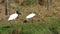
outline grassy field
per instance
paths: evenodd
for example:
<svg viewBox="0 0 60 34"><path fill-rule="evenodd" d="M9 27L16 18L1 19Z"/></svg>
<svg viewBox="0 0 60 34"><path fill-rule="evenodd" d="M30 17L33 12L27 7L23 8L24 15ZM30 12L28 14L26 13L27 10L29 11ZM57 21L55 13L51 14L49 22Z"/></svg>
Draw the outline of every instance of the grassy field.
<svg viewBox="0 0 60 34"><path fill-rule="evenodd" d="M8 15L7 16L5 15L5 2L3 2L0 0L0 34L60 34L60 5L59 4L60 4L60 0L54 0L52 1L52 5L50 6L50 9L48 11L46 5L45 4L48 3L45 0L44 5L39 5L37 0L27 0L27 1L26 0L9 0L9 2L8 2ZM16 10L20 11L22 13L22 15L19 15L18 19L11 21L11 23L14 25L14 27L11 26L10 23L8 22L8 18L10 14L13 14ZM23 22L25 20L25 18L30 12L36 12L36 16L34 18L31 19L29 19L29 21L26 23ZM34 20L32 21L32 19ZM33 23L32 23L33 22Z"/></svg>

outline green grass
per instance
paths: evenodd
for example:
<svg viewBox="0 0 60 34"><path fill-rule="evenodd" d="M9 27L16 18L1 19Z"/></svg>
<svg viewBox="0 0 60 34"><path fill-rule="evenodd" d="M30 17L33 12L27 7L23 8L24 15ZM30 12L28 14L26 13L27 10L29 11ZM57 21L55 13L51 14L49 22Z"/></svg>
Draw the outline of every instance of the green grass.
<svg viewBox="0 0 60 34"><path fill-rule="evenodd" d="M59 33L58 29L59 31L60 29L59 30L60 26L60 20L54 20L51 22L44 22L34 23L30 23L22 24L18 24L14 25L15 27L16 28L11 27L12 28L2 28L5 26L0 26L0 33L3 34L11 34L13 30L14 28L15 30L15 28L19 30L21 32L19 33L24 32L22 34L56 34L58 32ZM23 29L22 30L22 28L23 28ZM54 29L53 30L53 28L54 28Z"/></svg>
<svg viewBox="0 0 60 34"><path fill-rule="evenodd" d="M32 4L36 3L36 0L27 0L27 4Z"/></svg>

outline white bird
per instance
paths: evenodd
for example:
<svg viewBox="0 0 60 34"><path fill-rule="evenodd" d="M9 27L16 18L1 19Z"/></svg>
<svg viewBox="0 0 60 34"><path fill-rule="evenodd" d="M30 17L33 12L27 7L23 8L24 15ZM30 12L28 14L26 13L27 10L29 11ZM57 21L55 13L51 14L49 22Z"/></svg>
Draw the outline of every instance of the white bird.
<svg viewBox="0 0 60 34"><path fill-rule="evenodd" d="M29 19L33 18L36 14L34 13L32 13L26 16L26 20L24 20L24 22L25 24L28 20ZM33 19L32 20L33 22Z"/></svg>
<svg viewBox="0 0 60 34"><path fill-rule="evenodd" d="M34 13L29 14L27 17L26 15L26 19L34 18L33 17L37 14Z"/></svg>
<svg viewBox="0 0 60 34"><path fill-rule="evenodd" d="M13 20L15 20L18 16L19 12L17 10L16 13L15 13L11 15L10 16L8 19L8 21Z"/></svg>

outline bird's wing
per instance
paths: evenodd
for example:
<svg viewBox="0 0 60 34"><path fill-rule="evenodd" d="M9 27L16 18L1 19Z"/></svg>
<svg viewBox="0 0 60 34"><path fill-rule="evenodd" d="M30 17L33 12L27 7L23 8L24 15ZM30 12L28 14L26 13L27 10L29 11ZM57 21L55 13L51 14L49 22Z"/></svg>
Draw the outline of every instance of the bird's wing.
<svg viewBox="0 0 60 34"><path fill-rule="evenodd" d="M18 14L14 14L10 15L10 16L8 20L12 20L16 18L17 18Z"/></svg>
<svg viewBox="0 0 60 34"><path fill-rule="evenodd" d="M35 14L30 14L25 18L31 18L35 16Z"/></svg>

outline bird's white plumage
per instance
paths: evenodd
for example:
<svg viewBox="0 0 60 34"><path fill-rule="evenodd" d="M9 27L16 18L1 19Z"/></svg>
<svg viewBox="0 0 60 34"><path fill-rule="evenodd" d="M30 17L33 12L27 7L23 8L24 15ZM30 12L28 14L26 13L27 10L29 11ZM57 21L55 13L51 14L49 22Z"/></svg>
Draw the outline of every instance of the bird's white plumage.
<svg viewBox="0 0 60 34"><path fill-rule="evenodd" d="M26 15L26 19L29 19L35 16L35 13L32 13L27 16Z"/></svg>
<svg viewBox="0 0 60 34"><path fill-rule="evenodd" d="M15 13L11 15L10 16L8 19L8 21L16 19L18 16L18 15L19 14Z"/></svg>

